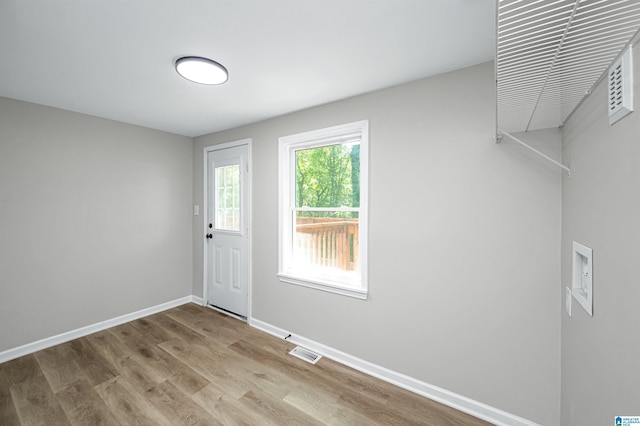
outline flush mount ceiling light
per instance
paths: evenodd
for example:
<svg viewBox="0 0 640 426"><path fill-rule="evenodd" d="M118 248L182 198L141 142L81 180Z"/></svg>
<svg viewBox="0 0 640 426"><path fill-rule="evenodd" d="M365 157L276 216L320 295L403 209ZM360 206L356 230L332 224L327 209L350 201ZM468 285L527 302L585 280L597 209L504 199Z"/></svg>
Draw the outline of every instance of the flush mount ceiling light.
<svg viewBox="0 0 640 426"><path fill-rule="evenodd" d="M176 71L183 77L191 81L202 84L211 85L217 85L226 82L228 78L228 73L225 67L218 63L210 59L201 57L188 56L179 58L175 63Z"/></svg>

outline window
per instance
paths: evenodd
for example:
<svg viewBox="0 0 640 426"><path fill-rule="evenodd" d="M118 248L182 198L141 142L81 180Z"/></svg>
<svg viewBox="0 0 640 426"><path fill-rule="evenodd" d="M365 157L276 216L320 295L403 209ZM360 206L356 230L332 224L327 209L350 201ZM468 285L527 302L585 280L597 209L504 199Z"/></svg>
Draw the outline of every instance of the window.
<svg viewBox="0 0 640 426"><path fill-rule="evenodd" d="M282 281L364 299L367 299L367 225L368 165L368 120L279 138L280 162L280 241L279 276Z"/></svg>
<svg viewBox="0 0 640 426"><path fill-rule="evenodd" d="M220 167L215 167L215 189L217 192L215 199L215 222L217 230L240 231L240 168L239 164L233 164Z"/></svg>

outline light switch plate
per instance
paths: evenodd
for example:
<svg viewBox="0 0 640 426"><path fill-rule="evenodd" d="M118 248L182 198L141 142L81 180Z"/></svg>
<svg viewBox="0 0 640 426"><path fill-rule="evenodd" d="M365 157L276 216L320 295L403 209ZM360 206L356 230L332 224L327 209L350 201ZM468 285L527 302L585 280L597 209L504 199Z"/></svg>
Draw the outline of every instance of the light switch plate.
<svg viewBox="0 0 640 426"><path fill-rule="evenodd" d="M193 208L194 216L198 216L199 214L199 205L194 205Z"/></svg>
<svg viewBox="0 0 640 426"><path fill-rule="evenodd" d="M572 298L571 290L568 286L565 289L565 308L569 316L571 316L571 312Z"/></svg>

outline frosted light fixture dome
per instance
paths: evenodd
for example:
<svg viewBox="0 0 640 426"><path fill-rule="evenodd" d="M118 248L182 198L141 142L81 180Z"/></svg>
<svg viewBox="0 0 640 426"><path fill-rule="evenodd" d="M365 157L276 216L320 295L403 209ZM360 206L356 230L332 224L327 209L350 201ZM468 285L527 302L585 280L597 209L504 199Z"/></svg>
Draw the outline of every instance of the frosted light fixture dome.
<svg viewBox="0 0 640 426"><path fill-rule="evenodd" d="M210 59L201 57L188 56L179 58L175 64L176 71L183 77L191 81L202 84L211 85L218 85L226 82L228 78L228 73L225 67L218 63Z"/></svg>

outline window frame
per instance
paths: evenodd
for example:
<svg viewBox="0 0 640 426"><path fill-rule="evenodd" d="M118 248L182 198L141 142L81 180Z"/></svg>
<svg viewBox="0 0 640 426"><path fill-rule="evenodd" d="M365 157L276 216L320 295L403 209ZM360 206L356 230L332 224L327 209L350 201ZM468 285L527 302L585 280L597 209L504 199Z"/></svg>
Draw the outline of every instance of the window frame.
<svg viewBox="0 0 640 426"><path fill-rule="evenodd" d="M279 138L279 236L278 249L279 255L277 276L281 282L298 285L361 299L368 299L368 203L369 187L369 120L364 120L356 122L300 133ZM358 209L358 223L359 231L358 254L360 270L359 279L349 279L349 272L342 275L305 273L294 268L292 262L293 231L295 211L295 157L295 151L343 143L359 138L360 148L360 205ZM331 208L332 211L340 209Z"/></svg>

